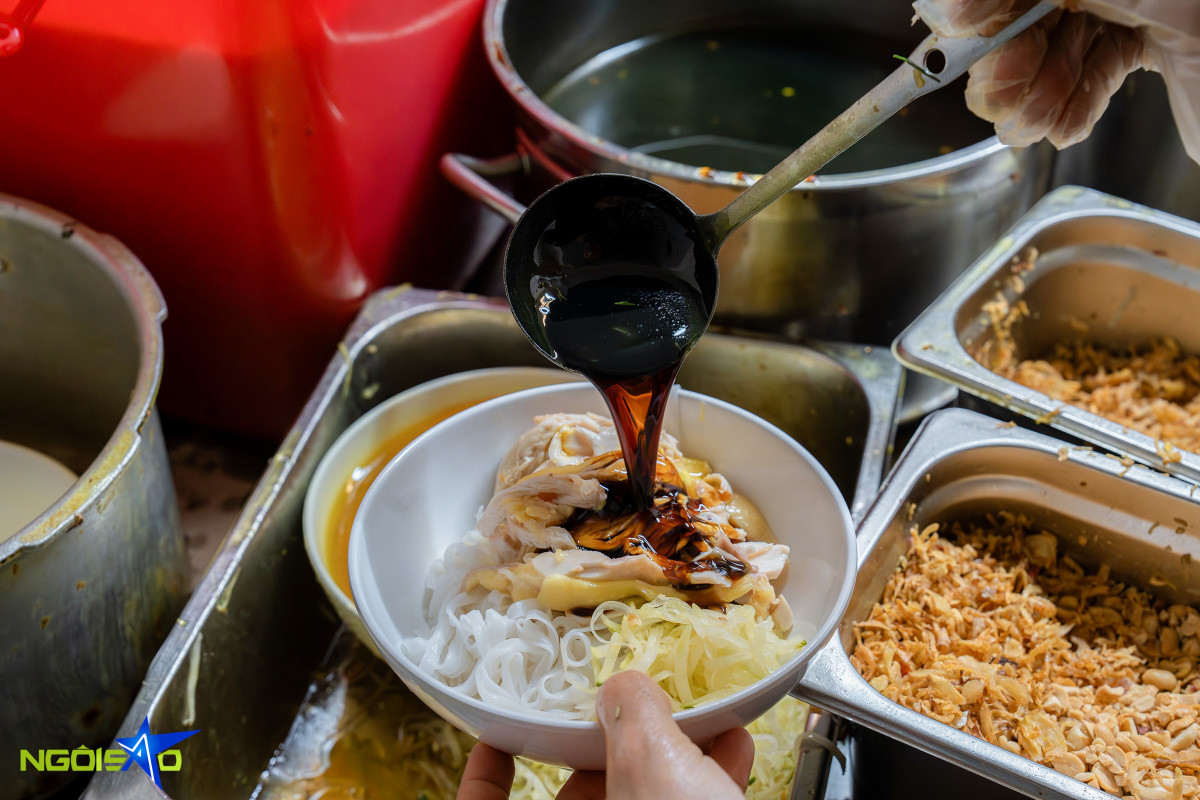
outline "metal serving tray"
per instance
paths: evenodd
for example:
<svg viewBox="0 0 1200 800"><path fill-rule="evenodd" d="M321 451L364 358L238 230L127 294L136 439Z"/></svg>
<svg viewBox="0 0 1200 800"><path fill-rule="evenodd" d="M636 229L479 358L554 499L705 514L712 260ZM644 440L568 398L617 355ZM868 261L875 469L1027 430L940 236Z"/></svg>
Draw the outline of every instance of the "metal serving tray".
<svg viewBox="0 0 1200 800"><path fill-rule="evenodd" d="M911 528L999 509L1022 512L1059 537L1059 551L1091 569L1107 562L1114 576L1177 603L1196 604L1200 599L1200 506L1191 497L1198 487L1140 466L1124 467L1116 460L1083 448L1065 448L1060 440L1003 424L991 418L964 410L949 410L928 417L892 472L882 493L859 528L859 565L856 589L837 636L811 662L795 694L812 703L1018 791L1040 798L1111 799L1106 793L888 700L860 676L847 658L855 623L867 617L908 547ZM905 781L924 780L911 775Z"/></svg>
<svg viewBox="0 0 1200 800"><path fill-rule="evenodd" d="M1063 186L1046 196L966 272L897 339L894 348L897 358L910 368L950 381L975 396L1165 471L1200 482L1200 455L1178 450L1182 460L1165 463L1154 438L999 376L968 354L992 336L983 306L1000 294L1011 304L1023 298L1032 313L1014 330L1019 356L1041 353L1055 342L1079 334L1079 323L1087 325L1087 337L1099 343L1119 346L1163 335L1173 336L1186 352L1200 352L1200 225L1087 189ZM1040 253L1033 270L1012 281L1011 260L1032 245Z"/></svg>
<svg viewBox="0 0 1200 800"><path fill-rule="evenodd" d="M287 732L339 625L313 575L301 539L300 513L307 484L321 456L343 430L370 407L411 386L454 372L497 365L546 365L519 331L503 301L400 287L374 295L349 331L294 427L290 431L149 670L142 689L122 725L120 736L130 736L148 716L152 732L201 729L181 747L182 770L163 774L163 785L171 798L248 798ZM846 345L823 345L815 349L707 334L688 359L679 380L686 387L724 398L775 422L798 439L823 463L860 515L876 494L891 445L902 372L888 352ZM84 796L93 800L162 797L146 777L133 770L97 774Z"/></svg>

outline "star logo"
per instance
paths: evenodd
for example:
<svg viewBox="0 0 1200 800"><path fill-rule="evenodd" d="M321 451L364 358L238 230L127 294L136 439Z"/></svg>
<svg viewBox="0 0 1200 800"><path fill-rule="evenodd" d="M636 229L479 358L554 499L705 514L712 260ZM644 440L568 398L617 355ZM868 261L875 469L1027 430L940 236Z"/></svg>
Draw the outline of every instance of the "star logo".
<svg viewBox="0 0 1200 800"><path fill-rule="evenodd" d="M148 716L133 736L115 739L115 743L130 755L121 770L126 771L132 763L137 763L159 789L162 789L161 778L157 760L158 754L169 749L178 743L201 731L197 730L163 734L150 734Z"/></svg>

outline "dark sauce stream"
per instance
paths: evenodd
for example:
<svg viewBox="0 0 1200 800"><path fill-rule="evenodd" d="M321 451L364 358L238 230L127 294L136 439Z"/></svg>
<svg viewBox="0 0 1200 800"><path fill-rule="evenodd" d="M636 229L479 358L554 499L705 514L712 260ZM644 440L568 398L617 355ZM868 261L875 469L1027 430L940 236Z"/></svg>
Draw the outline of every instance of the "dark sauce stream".
<svg viewBox="0 0 1200 800"><path fill-rule="evenodd" d="M667 398L684 357L706 327L710 312L697 277L697 256L711 257L689 228L660 207L639 198L602 197L582 208L564 207L542 233L533 251L537 267L529 287L540 313L546 341L558 360L591 381L604 395L620 438L635 505L640 511L651 508L658 445Z"/></svg>
<svg viewBox="0 0 1200 800"><path fill-rule="evenodd" d="M689 290L648 270L622 273L623 266L586 269L571 278L561 279L541 296L553 295L543 319L548 339L560 353L569 350L576 356L571 365L603 392L619 436L629 474L634 502L640 510L651 507L658 446L667 399L690 343L684 340L685 333L705 325L706 318L696 306Z"/></svg>
<svg viewBox="0 0 1200 800"><path fill-rule="evenodd" d="M581 510L566 523L579 545L615 556L643 553L654 559L675 585L686 584L688 573L711 569L735 580L747 571L745 563L709 545L696 523L704 507L672 483L657 482L659 442L667 399L683 360L707 325L715 292L715 269L710 252L680 214L638 197L602 196L589 203L564 204L534 243L535 269L529 285L548 347L556 361L588 378L604 395L619 437L629 480L607 483L608 499L601 511Z"/></svg>

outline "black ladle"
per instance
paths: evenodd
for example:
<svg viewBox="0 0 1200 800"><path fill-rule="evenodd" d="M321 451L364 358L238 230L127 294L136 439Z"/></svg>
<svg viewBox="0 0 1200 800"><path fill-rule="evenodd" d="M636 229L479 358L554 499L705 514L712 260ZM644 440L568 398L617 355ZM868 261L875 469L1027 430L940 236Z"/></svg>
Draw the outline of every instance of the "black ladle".
<svg viewBox="0 0 1200 800"><path fill-rule="evenodd" d="M983 56L1015 36L1056 8L1052 2L1044 0L993 36L946 39L929 35L899 68L721 210L700 217L670 191L642 178L617 174L586 175L563 182L536 199L517 220L505 253L504 282L510 306L522 330L545 356L562 367L596 379L600 368L609 380L655 374L680 361L706 329L715 307L717 288L717 252L727 237L747 220L796 186L913 100L952 82ZM570 288L579 288L569 306L564 300ZM591 320L586 328L575 322L585 317Z"/></svg>

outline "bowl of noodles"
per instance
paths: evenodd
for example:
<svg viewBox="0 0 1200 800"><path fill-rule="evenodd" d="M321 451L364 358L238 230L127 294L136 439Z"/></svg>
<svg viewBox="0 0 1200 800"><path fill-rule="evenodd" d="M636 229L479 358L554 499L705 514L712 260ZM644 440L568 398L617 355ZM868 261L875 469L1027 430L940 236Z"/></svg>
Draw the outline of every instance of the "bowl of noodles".
<svg viewBox="0 0 1200 800"><path fill-rule="evenodd" d="M387 662L420 699L457 727L506 752L581 769L603 768L605 746L593 709L598 687L617 670L639 669L650 674L671 697L678 724L699 743L764 713L793 687L808 660L835 631L853 589L857 553L849 512L832 480L812 456L781 430L732 404L682 390L669 402L655 475L654 507L649 511L631 510L617 438L599 392L584 383L516 392L461 412L424 433L388 464L365 495L350 536L349 569L353 596L369 633Z"/></svg>

